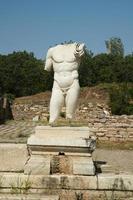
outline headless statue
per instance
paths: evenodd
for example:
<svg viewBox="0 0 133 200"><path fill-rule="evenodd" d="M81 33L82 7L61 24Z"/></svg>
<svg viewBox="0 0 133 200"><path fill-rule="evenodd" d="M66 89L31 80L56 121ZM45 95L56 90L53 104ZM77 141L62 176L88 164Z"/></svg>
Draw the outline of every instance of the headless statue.
<svg viewBox="0 0 133 200"><path fill-rule="evenodd" d="M52 94L50 102L50 118L49 122L52 126L54 123L58 118L60 114L62 106L65 104L66 106L66 118L70 120L73 118L74 113L76 109L77 103L78 98L80 89L78 77L78 70L81 58L84 54L84 44L72 43L73 44L68 44L58 45L49 49L47 53L45 66L45 70L50 71L53 67L54 75L54 81L52 90Z"/></svg>

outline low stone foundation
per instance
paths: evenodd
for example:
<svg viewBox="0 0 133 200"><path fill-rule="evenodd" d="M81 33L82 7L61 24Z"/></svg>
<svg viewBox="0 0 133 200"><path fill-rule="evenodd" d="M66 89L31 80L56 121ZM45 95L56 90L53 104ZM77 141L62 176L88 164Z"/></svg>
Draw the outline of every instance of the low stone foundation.
<svg viewBox="0 0 133 200"><path fill-rule="evenodd" d="M58 175L43 176L35 175L11 174L6 173L1 176L0 198L3 200L7 195L7 198L11 193L12 195L10 199L15 200L17 196L17 200L21 199L34 200L36 196L36 200L45 200L47 196L47 200L109 200L107 199L114 200L129 200L133 198L133 175L113 175L109 174L107 175L87 176L80 176ZM13 198L14 195L14 199Z"/></svg>
<svg viewBox="0 0 133 200"><path fill-rule="evenodd" d="M124 115L122 116L112 116L106 117L102 119L98 118L89 118L89 122L88 125L90 128L92 132L94 132L99 140L106 140L118 142L121 141L123 142L130 141L132 142L133 140L133 115L129 116Z"/></svg>
<svg viewBox="0 0 133 200"><path fill-rule="evenodd" d="M98 173L97 171L95 176L72 175L66 174L62 171L62 174L60 174L55 170L53 175L38 175L30 174L24 175L24 167L27 162L28 158L28 150L25 144L1 144L0 147L1 156L0 173L0 200L133 200L133 175L131 171L127 173L123 172L119 174L111 173Z"/></svg>
<svg viewBox="0 0 133 200"><path fill-rule="evenodd" d="M128 116L126 115L117 116L115 115L111 115L111 114L107 105L103 104L98 104L88 103L88 105L84 105L84 104L80 105L76 112L75 119L77 121L85 122L91 130L93 132L94 132L99 140L106 140L119 142L120 141L126 142L127 141L133 141L133 115ZM49 117L49 113L48 102L44 102L46 103L38 105L28 104L20 104L14 103L13 107L12 108L14 119L19 120L23 120L21 119L28 120L38 121L40 120L44 121L48 121ZM62 115L64 115L63 112Z"/></svg>

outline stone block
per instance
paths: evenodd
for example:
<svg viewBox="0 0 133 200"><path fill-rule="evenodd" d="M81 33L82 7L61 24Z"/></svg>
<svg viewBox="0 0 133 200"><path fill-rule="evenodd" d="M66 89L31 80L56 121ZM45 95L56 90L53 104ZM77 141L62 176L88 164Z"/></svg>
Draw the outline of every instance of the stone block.
<svg viewBox="0 0 133 200"><path fill-rule="evenodd" d="M34 189L38 189L36 190L43 189L61 189L82 190L92 189L93 190L97 189L97 177L95 176L91 176L65 175L29 175L17 174L13 173L15 174L4 174L1 179L1 188L9 188L11 189L20 187L25 188L26 186L25 182L26 183L28 183L29 187L28 193Z"/></svg>
<svg viewBox="0 0 133 200"><path fill-rule="evenodd" d="M46 175L50 174L50 156L48 155L31 155L31 156L24 168L24 174L28 174L41 175Z"/></svg>
<svg viewBox="0 0 133 200"><path fill-rule="evenodd" d="M93 189L93 190L97 189L97 180L96 176L75 176L71 175L73 176L68 175L70 176L66 175L68 176L61 176L60 179L60 184L62 189L77 190L85 190L89 189L87 190Z"/></svg>
<svg viewBox="0 0 133 200"><path fill-rule="evenodd" d="M12 144L8 143L2 144L1 142L0 147L0 171L2 172L6 171L7 173L7 171L12 172L23 171L24 169L24 165L28 157L28 155L27 146L24 144Z"/></svg>
<svg viewBox="0 0 133 200"><path fill-rule="evenodd" d="M0 194L0 200L59 200L59 196L57 195L42 195L44 196L38 195L34 195L36 194L32 195L23 195L13 194L11 195L7 194L9 195L5 194Z"/></svg>
<svg viewBox="0 0 133 200"><path fill-rule="evenodd" d="M100 137L104 137L105 136L105 132L98 132L97 131L96 136Z"/></svg>
<svg viewBox="0 0 133 200"><path fill-rule="evenodd" d="M16 173L10 173L12 174L7 173L5 174L4 174L0 177L1 185L1 189L4 188L10 188L10 190L13 190L15 188L21 188L23 193L23 189L28 185L29 189L26 191L30 193L30 191L33 189L59 189L60 187L60 176L54 175L56 176L48 175L27 175Z"/></svg>
<svg viewBox="0 0 133 200"><path fill-rule="evenodd" d="M73 174L78 175L95 175L95 169L94 164L92 160L92 157L72 157L73 163Z"/></svg>
<svg viewBox="0 0 133 200"><path fill-rule="evenodd" d="M90 151L88 150L93 151L92 141L90 137L89 128L87 127L57 127L41 126L37 126L35 130L35 134L33 135L28 139L28 143L27 143L31 150L35 151L43 148L44 151L49 151L53 152L57 151L72 152L78 152L87 153Z"/></svg>
<svg viewBox="0 0 133 200"><path fill-rule="evenodd" d="M119 190L126 191L130 190L128 191L133 191L133 175L126 175L122 174L118 175L112 174L100 174L102 175L98 175L98 189L103 190Z"/></svg>
<svg viewBox="0 0 133 200"><path fill-rule="evenodd" d="M31 157L25 167L25 174L32 174L41 175L54 174L58 173L63 174L90 175L95 175L95 170L91 155L92 152L95 148L95 137L89 131L89 127L57 127L41 126L37 126L34 135L30 136L28 140L28 146L30 150Z"/></svg>

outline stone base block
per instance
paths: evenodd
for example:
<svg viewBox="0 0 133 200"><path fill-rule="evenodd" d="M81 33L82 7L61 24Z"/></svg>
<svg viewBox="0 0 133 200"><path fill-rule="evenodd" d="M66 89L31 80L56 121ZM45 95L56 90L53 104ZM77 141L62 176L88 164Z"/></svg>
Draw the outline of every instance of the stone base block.
<svg viewBox="0 0 133 200"><path fill-rule="evenodd" d="M46 155L45 156L39 155L32 155L27 163L24 168L24 174L42 175L46 175L50 174L50 156Z"/></svg>
<svg viewBox="0 0 133 200"><path fill-rule="evenodd" d="M23 168L26 161L28 157L27 148L28 147L24 144L17 144L5 143L1 143L0 146L0 172L8 172L6 171L15 172L19 172L24 170Z"/></svg>
<svg viewBox="0 0 133 200"><path fill-rule="evenodd" d="M54 152L58 152L62 151L67 152L88 153L92 153L95 148L95 139L92 139L90 134L89 132L89 128L87 127L57 127L41 126L37 126L35 129L35 134L31 135L28 140L27 144L29 147L31 151L35 151Z"/></svg>
<svg viewBox="0 0 133 200"><path fill-rule="evenodd" d="M41 126L37 126L35 130L35 134L29 137L27 145L30 151L31 156L26 165L24 171L25 174L32 174L41 175L56 174L83 175L95 175L95 169L93 161L91 155L95 147L95 139L91 138L88 127L55 127Z"/></svg>
<svg viewBox="0 0 133 200"><path fill-rule="evenodd" d="M94 164L92 158L93 157L73 157L73 174L76 175L95 175L95 169Z"/></svg>

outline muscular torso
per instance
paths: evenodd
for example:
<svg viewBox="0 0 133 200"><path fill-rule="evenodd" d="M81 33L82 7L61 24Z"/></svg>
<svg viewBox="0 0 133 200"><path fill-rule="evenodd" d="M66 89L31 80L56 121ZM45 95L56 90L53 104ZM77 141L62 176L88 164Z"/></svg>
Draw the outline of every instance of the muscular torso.
<svg viewBox="0 0 133 200"><path fill-rule="evenodd" d="M75 49L75 45L73 44L71 45L59 45L55 47L52 53L52 60L54 72L54 80L57 81L60 87L65 88L70 87L75 79L78 79L78 75L79 59L78 61L74 54Z"/></svg>

